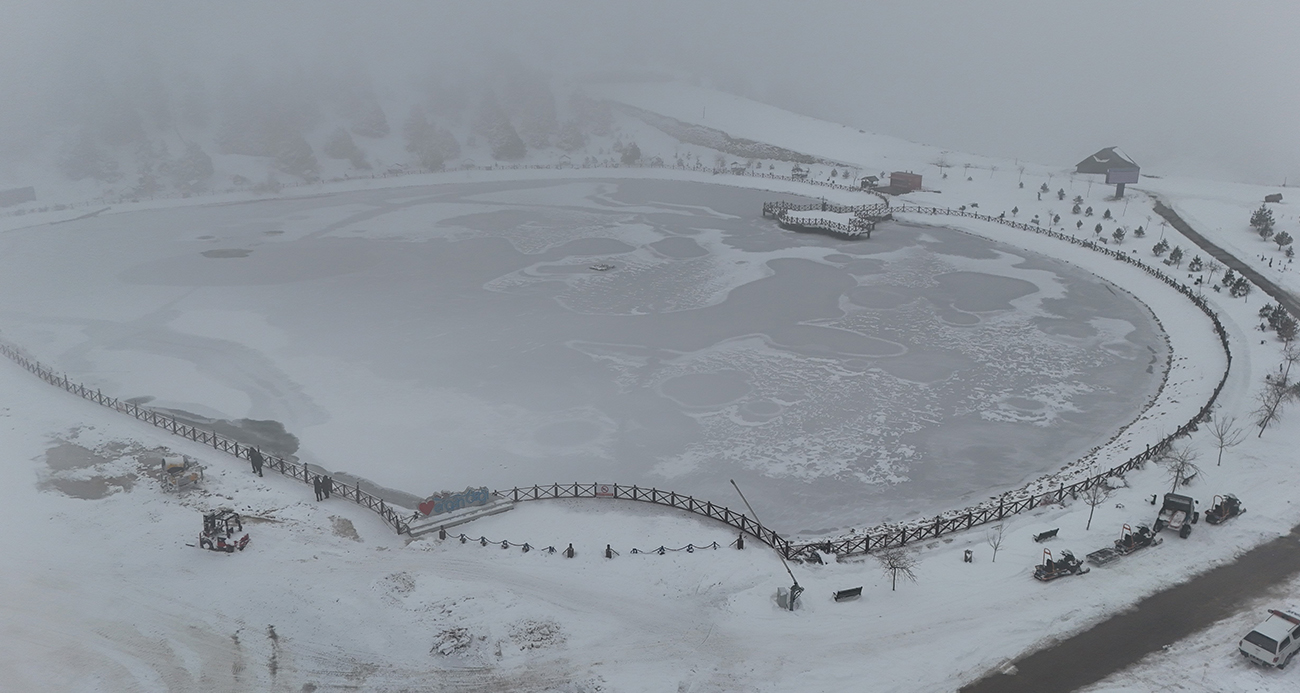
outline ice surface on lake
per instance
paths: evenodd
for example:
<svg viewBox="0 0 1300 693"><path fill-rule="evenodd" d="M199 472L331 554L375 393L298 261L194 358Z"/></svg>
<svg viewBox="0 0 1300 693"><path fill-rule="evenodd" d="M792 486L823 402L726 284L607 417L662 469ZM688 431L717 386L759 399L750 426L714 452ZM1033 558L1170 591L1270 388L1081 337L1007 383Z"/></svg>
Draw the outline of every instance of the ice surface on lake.
<svg viewBox="0 0 1300 693"><path fill-rule="evenodd" d="M421 495L470 485L499 487L579 480L657 485L739 508L727 479L741 482L765 522L786 533L825 531L926 514L982 499L1068 463L1131 419L1157 388L1168 354L1150 313L1121 290L1063 263L943 228L883 224L868 242L784 232L758 214L762 202L778 195L714 185L640 180L556 181L446 185L121 214L12 232L0 239L0 330L49 364L120 397L153 397L151 404L222 418L275 419L300 438L303 459Z"/></svg>

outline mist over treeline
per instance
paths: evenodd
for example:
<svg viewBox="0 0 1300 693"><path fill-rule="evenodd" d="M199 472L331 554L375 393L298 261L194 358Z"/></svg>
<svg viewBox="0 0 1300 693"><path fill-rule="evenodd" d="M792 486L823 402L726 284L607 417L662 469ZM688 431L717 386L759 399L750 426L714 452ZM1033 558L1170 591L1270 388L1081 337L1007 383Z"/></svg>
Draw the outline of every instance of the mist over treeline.
<svg viewBox="0 0 1300 693"><path fill-rule="evenodd" d="M0 155L12 162L52 157L68 179L112 180L118 175L155 176L159 185L200 186L215 154L270 156L285 174L311 179L325 157L371 167L371 141L399 139L408 161L431 169L458 155L471 137L489 142L494 159L517 160L539 146L571 149L608 126L608 114L582 90L593 81L656 75L719 88L810 115L960 151L1067 166L1102 146L1120 145L1149 170L1254 182L1300 181L1300 135L1293 121L1300 103L1300 49L1292 38L1300 6L1271 0L1242 4L1204 1L1049 3L1009 0L972 3L593 2L285 2L124 0L110 3L10 0L0 27L0 88L7 98L0 116Z"/></svg>

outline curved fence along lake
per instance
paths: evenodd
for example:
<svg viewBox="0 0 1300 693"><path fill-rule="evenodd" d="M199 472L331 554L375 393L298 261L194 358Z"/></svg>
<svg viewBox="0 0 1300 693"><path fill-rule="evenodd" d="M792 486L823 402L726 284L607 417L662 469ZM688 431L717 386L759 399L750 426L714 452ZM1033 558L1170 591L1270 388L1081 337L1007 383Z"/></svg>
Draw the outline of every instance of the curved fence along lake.
<svg viewBox="0 0 1300 693"><path fill-rule="evenodd" d="M741 484L765 523L794 538L937 513L1006 490L1072 461L1132 419L1156 392L1169 354L1151 313L1125 292L1065 263L947 229L884 223L868 242L786 232L758 214L771 193L696 183L632 180L557 180L449 185L354 192L318 198L135 212L7 233L0 240L0 330L42 360L114 395L214 418L278 421L301 440L300 458L424 496L441 490L579 481L653 485L740 507L728 478Z"/></svg>

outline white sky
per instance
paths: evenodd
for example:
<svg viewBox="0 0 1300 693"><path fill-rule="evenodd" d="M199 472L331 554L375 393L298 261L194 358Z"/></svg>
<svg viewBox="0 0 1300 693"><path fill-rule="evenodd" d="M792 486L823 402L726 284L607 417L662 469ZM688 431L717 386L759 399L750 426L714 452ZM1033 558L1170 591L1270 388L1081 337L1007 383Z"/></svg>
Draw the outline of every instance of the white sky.
<svg viewBox="0 0 1300 693"><path fill-rule="evenodd" d="M1300 1L1148 0L1045 0L798 2L656 0L652 2L573 0L498 2L171 0L60 1L6 0L0 25L0 92L8 96L0 121L8 140L43 121L51 87L67 87L70 74L90 63L110 76L114 66L150 53L165 70L225 68L237 60L276 72L299 65L338 70L363 66L397 97L429 64L454 75L486 70L503 50L556 75L577 75L615 68L668 71L822 118L948 148L1067 166L1102 146L1118 145L1150 170L1265 183L1300 182Z"/></svg>

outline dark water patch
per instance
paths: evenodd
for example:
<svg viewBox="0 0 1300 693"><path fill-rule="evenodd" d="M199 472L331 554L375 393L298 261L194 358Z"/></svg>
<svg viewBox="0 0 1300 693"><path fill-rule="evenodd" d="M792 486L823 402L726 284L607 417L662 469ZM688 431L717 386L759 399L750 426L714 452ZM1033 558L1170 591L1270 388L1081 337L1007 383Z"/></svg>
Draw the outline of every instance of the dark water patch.
<svg viewBox="0 0 1300 693"><path fill-rule="evenodd" d="M950 325L965 327L971 326L979 324L981 320L978 315L961 311L946 303L932 303L936 314L941 320Z"/></svg>
<svg viewBox="0 0 1300 693"><path fill-rule="evenodd" d="M1020 279L977 272L960 271L940 274L933 278L937 286L927 289L924 293L933 300L951 305L958 310L968 312L981 312L1013 309L1011 301L1038 292L1036 284Z"/></svg>
<svg viewBox="0 0 1300 693"><path fill-rule="evenodd" d="M321 279L361 271L373 262L375 243L364 239L328 239L305 239L292 243L278 243L261 246L257 252L237 249L217 249L199 254L164 257L132 266L119 273L118 278L123 284L138 285L186 286L268 286ZM205 259L235 258L246 259L241 263L207 263Z"/></svg>
<svg viewBox="0 0 1300 693"><path fill-rule="evenodd" d="M881 286L858 286L848 292L846 297L854 304L868 309L881 310L890 310L906 304L916 299L916 295L911 295L901 288Z"/></svg>
<svg viewBox="0 0 1300 693"><path fill-rule="evenodd" d="M1036 317L1030 320L1033 325L1046 334L1077 339L1086 339L1097 335L1097 331L1090 323L1060 318Z"/></svg>
<svg viewBox="0 0 1300 693"><path fill-rule="evenodd" d="M43 490L54 490L70 497L85 500L99 500L120 491L128 492L134 487L135 477L128 475L111 477L95 476L83 479L77 478L51 477L41 482L39 487Z"/></svg>
<svg viewBox="0 0 1300 693"><path fill-rule="evenodd" d="M786 325L771 330L766 334L773 344L787 350L811 356L829 357L840 356L881 357L901 354L905 349L895 343L845 330L811 325Z"/></svg>
<svg viewBox="0 0 1300 693"><path fill-rule="evenodd" d="M48 467L55 471L64 471L89 468L99 464L110 463L111 459L100 454L95 451L70 442L61 442L46 451L45 460Z"/></svg>
<svg viewBox="0 0 1300 693"><path fill-rule="evenodd" d="M590 256L613 255L634 251L635 247L618 239L603 237L595 238L581 238L563 244L542 254L542 258L561 258L575 256Z"/></svg>
<svg viewBox="0 0 1300 693"><path fill-rule="evenodd" d="M886 263L881 260L869 258L858 258L844 265L844 270L850 274L857 277L861 277L881 274L885 272L886 268Z"/></svg>
<svg viewBox="0 0 1300 693"><path fill-rule="evenodd" d="M738 400L752 391L745 374L733 371L690 374L669 379L662 384L661 391L667 396L688 407L705 407L720 406Z"/></svg>
<svg viewBox="0 0 1300 693"><path fill-rule="evenodd" d="M903 355L879 360L875 362L875 366L899 379L915 383L930 384L946 381L961 369L977 367L975 363L969 358L956 351L939 350L924 348L913 348Z"/></svg>
<svg viewBox="0 0 1300 693"><path fill-rule="evenodd" d="M245 419L231 420L210 418L180 409L158 408L157 411L165 413L175 418L179 422L212 431L243 444L259 448L263 453L276 456L291 461L297 461L295 454L299 448L299 439L287 431L282 423L272 420L261 420Z"/></svg>
<svg viewBox="0 0 1300 693"><path fill-rule="evenodd" d="M567 421L544 425L533 434L536 441L545 445L564 447L579 445L598 438L602 430L601 426L591 421Z"/></svg>
<svg viewBox="0 0 1300 693"><path fill-rule="evenodd" d="M709 251L692 239L679 236L674 236L649 244L650 248L668 257L676 259L686 259L708 255Z"/></svg>

